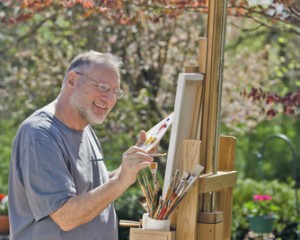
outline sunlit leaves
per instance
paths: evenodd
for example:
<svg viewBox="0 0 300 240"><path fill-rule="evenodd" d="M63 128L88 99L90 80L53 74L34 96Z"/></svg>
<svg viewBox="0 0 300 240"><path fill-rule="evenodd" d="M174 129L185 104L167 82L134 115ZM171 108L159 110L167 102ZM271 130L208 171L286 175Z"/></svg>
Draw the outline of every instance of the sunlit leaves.
<svg viewBox="0 0 300 240"><path fill-rule="evenodd" d="M28 19L37 13L46 9L51 5L61 8L72 8L78 5L82 6L85 10L82 16L87 17L93 14L97 14L102 17L120 24L131 24L142 21L154 22L158 22L166 18L174 19L181 15L184 11L192 11L200 13L206 13L208 9L209 1L205 0L187 0L183 1L171 0L164 1L160 0L151 0L153 1L143 0L128 1L120 0L107 1L87 0L49 0L45 1L35 0L24 0L20 2L16 1L7 1L6 7L10 8L13 13L1 18L8 23L15 23ZM232 16L240 16L249 17L256 21L252 16L257 15L265 16L267 20L268 18L270 23L274 20L288 22L299 26L300 21L297 14L298 4L288 1L268 1L242 0L238 1L234 0L229 0L228 14Z"/></svg>

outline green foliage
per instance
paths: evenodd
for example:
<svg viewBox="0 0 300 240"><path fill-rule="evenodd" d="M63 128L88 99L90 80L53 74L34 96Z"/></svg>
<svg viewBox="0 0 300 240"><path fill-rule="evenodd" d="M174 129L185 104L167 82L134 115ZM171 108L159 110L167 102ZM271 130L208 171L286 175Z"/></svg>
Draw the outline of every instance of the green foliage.
<svg viewBox="0 0 300 240"><path fill-rule="evenodd" d="M245 213L249 216L277 216L277 212L279 211L279 207L273 203L272 198L270 195L267 195L255 194L252 199L247 202L244 203L244 207Z"/></svg>
<svg viewBox="0 0 300 240"><path fill-rule="evenodd" d="M121 165L122 153L136 142L140 129L146 130L173 110L176 90L178 73L183 71L183 65L197 65L197 56L199 36L204 36L206 16L198 13L186 12L176 19L164 19L156 23L139 21L129 25L118 25L102 15L92 14L87 16L81 7L65 8L50 6L45 11L35 14L33 18L15 25L7 25L0 22L1 33L0 42L0 115L0 190L7 193L7 185L9 162L12 141L18 126L24 118L40 107L53 100L59 93L62 80L71 59L80 52L91 49L112 52L123 59L124 65L121 70L122 78L121 86L127 93L125 97L119 101L104 124L95 128L102 145L109 171ZM292 175L292 161L291 154L284 142L275 141L266 147L262 163L256 156L265 138L274 134L282 133L289 137L294 146L300 146L300 123L298 119L281 115L271 120L266 119L260 106L251 102L240 94L245 88L258 87L284 94L299 88L299 66L298 35L261 26L254 30L258 26L250 19L239 19L228 17L228 27L226 45L222 107L222 134L232 135L237 137L236 156L236 168L240 179L253 178L264 182L257 182L253 180L239 180L235 193L233 223L234 236L240 236L248 227L245 216L240 206L252 198L256 192L273 195L277 205L281 206L277 228L281 230L286 223L295 221L293 202ZM138 203L139 188L134 185L116 201L116 208L120 219L129 219L138 220L141 216L142 210ZM168 149L169 139L167 135L161 143L161 152ZM165 159L159 159L160 172L163 177ZM274 181L265 185L270 179L279 179L286 184ZM297 162L299 162L299 149L297 149ZM120 238L125 239L126 234L121 233Z"/></svg>
<svg viewBox="0 0 300 240"><path fill-rule="evenodd" d="M287 225L299 221L299 217L296 212L296 201L295 190L293 184L281 183L276 180L270 181L257 181L250 179L239 179L234 189L233 211L232 234L232 239L242 239L245 234L249 229L249 225L247 219L247 203L252 200L254 195L257 194L269 195L272 196L272 203L279 208L277 212L278 218L274 229L278 232L282 231Z"/></svg>
<svg viewBox="0 0 300 240"><path fill-rule="evenodd" d="M0 155L0 192L3 193L7 193L8 191L7 186L8 188L9 163L11 148L14 136L16 131L16 127L14 126L12 121L7 120L3 119L0 119L0 144L1 148Z"/></svg>
<svg viewBox="0 0 300 240"><path fill-rule="evenodd" d="M258 180L268 180L277 179L284 182L288 182L295 181L294 174L294 170L296 173L300 172L299 155L299 150L296 146L300 146L300 140L298 136L300 129L300 122L296 119L285 116L279 116L273 119L261 121L256 127L255 130L244 133L233 133L231 129L226 128L223 124L222 129L222 133L228 135L234 135L237 139L235 160L236 158L236 167L239 177L244 178L252 178ZM277 138L268 141L265 145L263 151L262 150L263 144L266 139L277 134L283 134L287 136L291 142L291 146L285 141L281 139ZM291 147L295 150L295 160L293 156ZM300 178L299 173L297 176L297 181L299 186ZM261 159L257 156L261 154Z"/></svg>

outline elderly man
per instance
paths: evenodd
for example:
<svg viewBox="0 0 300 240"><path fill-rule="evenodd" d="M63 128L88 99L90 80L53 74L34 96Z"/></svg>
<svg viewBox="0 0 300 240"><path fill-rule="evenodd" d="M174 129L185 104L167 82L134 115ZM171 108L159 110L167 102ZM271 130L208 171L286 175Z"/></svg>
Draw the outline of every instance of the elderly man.
<svg viewBox="0 0 300 240"><path fill-rule="evenodd" d="M76 56L66 73L62 86L62 90L56 99L48 105L36 111L21 124L14 141L11 157L9 184L9 208L11 239L34 240L82 239L113 240L118 239L117 217L112 203L118 197L135 181L138 171L150 165L153 160L149 154L137 146L145 141L145 131L141 132L137 145L131 147L123 154L122 163L118 169L109 173L106 168L103 158L101 147L91 126L103 122L123 92L120 87L119 59L112 55L90 51Z"/></svg>

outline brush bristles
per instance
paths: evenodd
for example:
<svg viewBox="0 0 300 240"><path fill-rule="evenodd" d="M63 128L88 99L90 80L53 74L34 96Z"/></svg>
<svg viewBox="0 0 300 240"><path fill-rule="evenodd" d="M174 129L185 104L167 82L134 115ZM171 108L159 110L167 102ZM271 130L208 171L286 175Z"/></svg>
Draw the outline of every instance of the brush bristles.
<svg viewBox="0 0 300 240"><path fill-rule="evenodd" d="M194 170L193 175L198 176L199 176L202 171L203 171L204 167L199 164L197 164Z"/></svg>
<svg viewBox="0 0 300 240"><path fill-rule="evenodd" d="M154 186L152 188L146 176L142 177L144 185L142 184L140 179L138 178L143 193L145 197L147 206L142 206L146 209L148 209L149 216L154 219L164 220L169 218L174 211L190 189L194 183L198 178L204 167L199 164L197 164L194 169L193 173L188 172L184 172L180 178L180 171L176 170L175 174L174 174L165 199L158 195L160 188L158 181L153 181ZM150 171L157 170L157 163L153 161L150 165ZM156 176L152 175L154 180Z"/></svg>
<svg viewBox="0 0 300 240"><path fill-rule="evenodd" d="M151 170L157 169L158 163L156 162L151 162L150 165Z"/></svg>

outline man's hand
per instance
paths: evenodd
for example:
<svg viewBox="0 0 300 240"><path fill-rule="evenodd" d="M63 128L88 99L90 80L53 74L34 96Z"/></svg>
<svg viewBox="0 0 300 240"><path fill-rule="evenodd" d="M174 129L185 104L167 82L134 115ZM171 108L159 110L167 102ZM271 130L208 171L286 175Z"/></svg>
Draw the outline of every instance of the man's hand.
<svg viewBox="0 0 300 240"><path fill-rule="evenodd" d="M131 146L127 151L123 153L122 164L120 169L119 178L123 183L126 183L130 185L134 183L136 181L136 177L139 171L149 166L152 161L153 163L153 158L146 152L140 148L136 146Z"/></svg>

